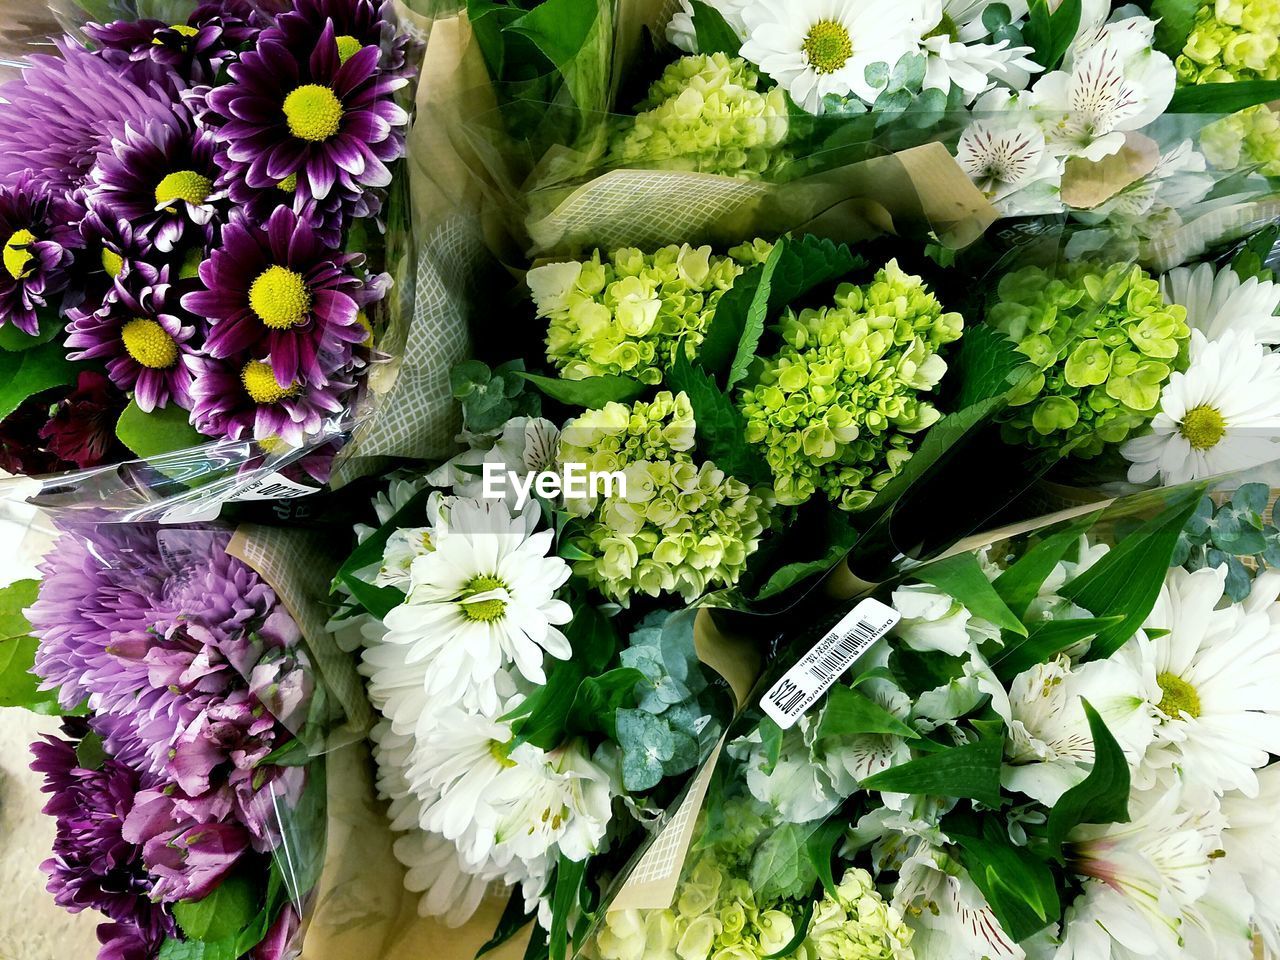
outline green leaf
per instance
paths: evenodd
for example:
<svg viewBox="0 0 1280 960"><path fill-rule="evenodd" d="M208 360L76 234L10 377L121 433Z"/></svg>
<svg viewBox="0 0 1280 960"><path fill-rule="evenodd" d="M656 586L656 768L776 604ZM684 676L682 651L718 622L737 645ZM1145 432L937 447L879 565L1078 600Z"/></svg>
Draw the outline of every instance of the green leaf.
<svg viewBox="0 0 1280 960"><path fill-rule="evenodd" d="M187 939L209 942L226 940L233 937L250 924L257 914L263 891L246 870L237 870L229 874L208 896L196 901L183 901L173 905L173 914Z"/></svg>
<svg viewBox="0 0 1280 960"><path fill-rule="evenodd" d="M890 655L889 666L893 673L896 682L913 700L923 693L949 684L964 675L967 658L951 656L934 651L920 652L901 645L893 648Z"/></svg>
<svg viewBox="0 0 1280 960"><path fill-rule="evenodd" d="M644 710L623 708L616 711L618 742L623 747L622 764L623 785L628 791L636 792L650 789L660 782L669 763L674 759L676 752L676 740L673 732L666 721Z"/></svg>
<svg viewBox="0 0 1280 960"><path fill-rule="evenodd" d="M694 413L699 450L720 469L745 483L754 485L769 480L770 471L757 446L748 443L745 438L745 423L741 414L726 394L722 393L708 373L691 365L683 350L677 350L675 361L668 375L668 382L674 390L686 392Z"/></svg>
<svg viewBox="0 0 1280 960"><path fill-rule="evenodd" d="M755 287L755 291L741 326L741 332L726 379L727 390L746 377L764 331L770 307L772 278L780 260L789 246L787 239L782 237L774 246L762 267Z"/></svg>
<svg viewBox="0 0 1280 960"><path fill-rule="evenodd" d="M762 769L767 774L772 774L780 756L785 731L768 715L761 717L758 728L761 735L765 759Z"/></svg>
<svg viewBox="0 0 1280 960"><path fill-rule="evenodd" d="M157 960L236 960L239 956L234 939L208 943L194 940L180 940L169 938L162 943L157 956Z"/></svg>
<svg viewBox="0 0 1280 960"><path fill-rule="evenodd" d="M803 897L811 892L818 878L807 852L805 842L808 827L804 824L786 823L771 832L756 850L752 859L749 874L751 885L759 901Z"/></svg>
<svg viewBox="0 0 1280 960"><path fill-rule="evenodd" d="M741 41L717 9L700 0L690 0L693 13L693 23L695 30L698 53L709 56L716 53L723 53L729 57L737 57L740 51Z"/></svg>
<svg viewBox="0 0 1280 960"><path fill-rule="evenodd" d="M576 380L566 380L524 372L519 375L534 385L546 395L567 405L598 409L610 402L628 403L643 395L649 387L636 380L618 375L605 375Z"/></svg>
<svg viewBox="0 0 1280 960"><path fill-rule="evenodd" d="M1252 106L1280 98L1280 80L1249 80L1199 84L1180 87L1176 90L1166 113L1172 114L1183 113L1196 114L1200 113L1223 114L1234 113Z"/></svg>
<svg viewBox="0 0 1280 960"><path fill-rule="evenodd" d="M578 902L586 871L587 860L573 861L562 853L559 857L552 900L552 923L549 935L549 955L552 960L567 960L569 943L568 924L571 912Z"/></svg>
<svg viewBox="0 0 1280 960"><path fill-rule="evenodd" d="M165 407L155 409L149 413L142 411L132 399L119 418L116 429L117 437L137 456L144 459L194 447L206 441L189 423L189 412L172 403Z"/></svg>
<svg viewBox="0 0 1280 960"><path fill-rule="evenodd" d="M1150 12L1150 16L1157 21L1155 31L1153 48L1173 59L1180 55L1193 28L1197 11L1203 4L1203 0L1152 0Z"/></svg>
<svg viewBox="0 0 1280 960"><path fill-rule="evenodd" d="M616 711L621 707L635 706L636 698L635 692L637 684L647 682L644 673L632 667L618 667L599 676L585 678L578 689L568 715L567 728L569 733L602 732L611 740L617 741L616 724Z"/></svg>
<svg viewBox="0 0 1280 960"><path fill-rule="evenodd" d="M1016 345L1004 334L992 327L980 326L966 329L961 340L953 371L947 375L956 377L960 383L960 388L955 407L960 410L1008 392L1016 371L1025 365L1025 358L1016 352Z"/></svg>
<svg viewBox="0 0 1280 960"><path fill-rule="evenodd" d="M727 372L737 352L748 314L763 275L764 264L755 264L738 276L732 285L720 298L697 352L697 361L700 366L716 375Z"/></svg>
<svg viewBox="0 0 1280 960"><path fill-rule="evenodd" d="M39 690L39 679L32 672L39 644L37 640L29 635L31 627L22 611L36 601L39 583L34 580L21 580L0 591L0 707L20 707L42 715L63 715L56 692Z"/></svg>
<svg viewBox="0 0 1280 960"><path fill-rule="evenodd" d="M1121 647L1144 621L1156 602L1180 533L1195 510L1203 493L1203 487L1199 485L1190 490L1181 492L1165 505L1162 511L1126 537L1088 570L1062 588L1060 594L1098 617L1123 616L1122 620L1103 630L1092 644L1088 659L1105 659Z"/></svg>
<svg viewBox="0 0 1280 960"><path fill-rule="evenodd" d="M57 343L51 343L20 352L0 352L0 419L6 417L15 410L28 398L44 391L72 381L76 374L76 366L67 360L63 347Z"/></svg>
<svg viewBox="0 0 1280 960"><path fill-rule="evenodd" d="M570 711L584 677L583 667L572 661L551 661L547 668L547 683L535 689L506 719L516 718L512 725L515 746L526 741L546 750L554 749L563 741Z"/></svg>
<svg viewBox="0 0 1280 960"><path fill-rule="evenodd" d="M990 622L1004 630L1023 636L1027 636L1027 628L1015 614L1011 611L984 572L976 556L971 553L962 553L927 565L913 572L914 577L935 586L958 601L974 615Z"/></svg>
<svg viewBox="0 0 1280 960"><path fill-rule="evenodd" d="M1046 580L1055 567L1097 519L1097 513L1073 522L1063 530L1045 537L999 575L992 584L1010 610L1020 617L1024 615Z"/></svg>
<svg viewBox="0 0 1280 960"><path fill-rule="evenodd" d="M836 843L843 837L847 824L838 817L832 817L821 824L806 840L806 853L826 893L835 899L837 893L837 887L832 868L832 858Z"/></svg>
<svg viewBox="0 0 1280 960"><path fill-rule="evenodd" d="M551 62L565 79L565 85L578 107L586 113L602 112L608 108L609 50L613 32L608 5L594 0L545 0L506 27L505 32L525 36Z"/></svg>
<svg viewBox="0 0 1280 960"><path fill-rule="evenodd" d="M811 919L817 904L816 900L809 898L805 902L800 912L793 921L795 931L791 939L783 946L773 953L764 955L763 960L773 960L794 955L802 943L806 940Z"/></svg>
<svg viewBox="0 0 1280 960"><path fill-rule="evenodd" d="M100 770L108 756L105 750L103 738L97 733L90 730L79 742L76 746L76 761L78 766L87 770Z"/></svg>
<svg viewBox="0 0 1280 960"><path fill-rule="evenodd" d="M1000 769L1003 747L1002 738L994 736L983 736L966 745L947 748L890 768L863 780L860 789L887 792L973 799L993 807L1000 806Z"/></svg>
<svg viewBox="0 0 1280 960"><path fill-rule="evenodd" d="M423 489L371 535L358 545L336 574L335 581L345 585L359 604L372 615L380 619L405 600L405 593L391 586L380 587L368 583L356 576L359 572L381 561L388 541L392 533L401 528L418 525L425 520L425 507L432 491Z"/></svg>
<svg viewBox="0 0 1280 960"><path fill-rule="evenodd" d="M1071 44L1079 27L1082 10L1082 0L1064 0L1052 11L1047 0L1031 0L1029 7L1029 19L1023 31L1024 40L1036 50L1032 58L1048 71L1054 70L1060 63Z"/></svg>
<svg viewBox="0 0 1280 960"><path fill-rule="evenodd" d="M837 685L831 689L823 708L814 739L838 736L851 736L861 734L881 734L916 739L920 736L916 731L870 698L849 686Z"/></svg>
<svg viewBox="0 0 1280 960"><path fill-rule="evenodd" d="M64 330L64 323L55 310L45 308L37 311L38 323L37 333L33 335L25 333L12 324L6 323L0 326L0 350L9 351L26 351L47 343Z"/></svg>
<svg viewBox="0 0 1280 960"><path fill-rule="evenodd" d="M1060 916L1061 907L1053 873L1047 864L1026 847L1018 847L1010 841L1000 821L993 817L983 817L980 823L972 823L973 818L946 819L943 827L959 849L958 858L989 903L996 918L1011 939L1020 941L1034 935Z"/></svg>
<svg viewBox="0 0 1280 960"><path fill-rule="evenodd" d="M1087 715L1094 746L1094 764L1085 780L1066 791L1051 810L1048 821L1047 840L1052 852L1060 858L1062 845L1071 830L1081 823L1100 824L1129 822L1130 773L1125 755L1100 716L1088 701L1082 698L1082 706Z"/></svg>
<svg viewBox="0 0 1280 960"><path fill-rule="evenodd" d="M1000 680L1007 682L1024 671L1038 664L1045 663L1062 651L1090 637L1094 637L1124 620L1120 614L1108 617L1042 621L1034 624L1025 638L1011 642L1006 641L1005 650L990 663Z"/></svg>

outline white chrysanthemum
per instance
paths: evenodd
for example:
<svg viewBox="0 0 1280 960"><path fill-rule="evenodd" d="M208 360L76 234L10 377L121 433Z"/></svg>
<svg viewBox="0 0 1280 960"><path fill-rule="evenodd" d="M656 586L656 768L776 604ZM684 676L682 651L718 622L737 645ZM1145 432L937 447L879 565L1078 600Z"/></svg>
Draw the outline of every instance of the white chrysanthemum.
<svg viewBox="0 0 1280 960"><path fill-rule="evenodd" d="M757 0L742 12L748 34L740 53L790 93L793 100L809 113L822 114L824 96L846 96L852 93L870 104L880 92L866 78L866 69L877 62L892 67L903 55L917 51L926 29L922 0Z"/></svg>
<svg viewBox="0 0 1280 960"><path fill-rule="evenodd" d="M1240 332L1261 343L1270 345L1280 343L1280 318L1275 315L1280 306L1280 285L1253 277L1243 281L1229 266L1216 270L1210 263L1203 263L1193 267L1178 267L1165 274L1160 281L1161 291L1166 302L1181 304L1186 308L1188 324L1203 333L1208 340L1216 340L1229 331Z"/></svg>
<svg viewBox="0 0 1280 960"><path fill-rule="evenodd" d="M1131 482L1147 482L1158 474L1163 484L1175 484L1265 464L1280 456L1280 354L1272 354L1250 337L1230 330L1215 341L1208 341L1198 329L1191 335L1190 366L1185 372L1175 372L1160 393L1160 411L1151 422L1151 432L1123 443L1120 451L1131 463L1127 476Z"/></svg>
<svg viewBox="0 0 1280 960"><path fill-rule="evenodd" d="M504 502L454 500L448 508L448 534L438 540L435 550L417 558L411 568L412 588L405 602L387 614L385 643L407 646L406 663L427 662L426 689L428 696L457 701L474 689L482 712L493 713L499 700L493 674L510 663L531 683L544 684L543 653L566 660L573 651L557 626L572 619L572 609L553 595L571 574L563 558L547 555L554 542L551 530L536 531L538 512L531 509L514 516Z"/></svg>
<svg viewBox="0 0 1280 960"><path fill-rule="evenodd" d="M1152 701L1160 699L1153 672L1142 673L1129 663L1117 659L1101 660L1074 667L1064 656L1019 673L1009 688L1008 739L1002 785L1052 807L1066 790L1083 780L1094 761L1094 742L1081 700L1087 700L1097 711L1133 766L1138 762L1153 739L1157 717Z"/></svg>
<svg viewBox="0 0 1280 960"><path fill-rule="evenodd" d="M989 3L974 3L969 0L925 0L925 34L922 44L926 58L924 88L947 92L954 86L964 91L966 105L999 83L1016 90L1025 88L1031 73L1039 72L1044 68L1027 57L1035 51L1029 46L1010 47L1008 39L993 43L981 41L988 35L981 23L982 15Z"/></svg>
<svg viewBox="0 0 1280 960"><path fill-rule="evenodd" d="M1105 25L1077 40L1062 69L1042 76L1030 91L1030 101L1046 115L1045 134L1052 148L1064 154L1082 156L1095 161L1114 153L1124 145L1124 132L1140 129L1161 115L1171 100L1177 75L1171 59L1151 48L1155 23L1144 17L1135 17Z"/></svg>
<svg viewBox="0 0 1280 960"><path fill-rule="evenodd" d="M700 52L697 45L695 26L693 20L693 9L688 0L680 0L679 6L668 23L665 31L668 42L688 54L695 54ZM740 40L746 38L746 28L743 18L743 10L756 0L703 0L712 8L719 12L727 24L737 35Z"/></svg>
<svg viewBox="0 0 1280 960"><path fill-rule="evenodd" d="M1256 797L1250 797L1238 792L1227 793L1222 799L1222 812L1228 823L1223 835L1224 864L1241 875L1254 897L1255 908L1254 921L1265 944L1272 955L1280 955L1280 863L1275 855L1280 846L1280 764L1274 764L1258 772L1259 790Z"/></svg>
<svg viewBox="0 0 1280 960"><path fill-rule="evenodd" d="M1190 573L1180 568L1171 569L1144 627L1170 632L1151 639L1140 633L1120 653L1141 670L1154 670L1162 699L1155 704L1161 721L1134 782L1151 782L1159 771L1176 768L1190 785L1214 791L1238 790L1249 797L1259 793L1257 770L1268 764L1270 754L1280 753L1280 631L1267 614L1236 603L1217 608L1223 596L1226 568L1206 568ZM1270 576L1255 588L1270 593L1276 585Z"/></svg>
<svg viewBox="0 0 1280 960"><path fill-rule="evenodd" d="M1021 215L1061 211L1060 189L1064 160L1049 150L1043 131L1032 116L1007 91L994 90L982 97L974 107L974 119L962 133L957 144L956 161L999 211L1006 215Z"/></svg>

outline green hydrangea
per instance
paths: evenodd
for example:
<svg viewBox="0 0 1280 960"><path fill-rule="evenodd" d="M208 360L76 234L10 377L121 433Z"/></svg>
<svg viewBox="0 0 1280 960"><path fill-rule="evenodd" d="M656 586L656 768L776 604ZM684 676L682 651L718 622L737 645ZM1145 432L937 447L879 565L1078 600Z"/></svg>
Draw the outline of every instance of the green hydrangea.
<svg viewBox="0 0 1280 960"><path fill-rule="evenodd" d="M1068 264L1058 276L1038 267L1027 267L1004 276L998 287L998 301L989 309L988 320L1017 343L1017 350L1031 360L1041 371L1018 387L1002 428L1007 439L1034 447L1064 449L1071 443L1073 452L1082 457L1097 456L1106 445L1120 442L1155 416L1162 387L1185 362L1189 330L1184 306L1163 302L1157 281L1138 266L1123 263L1106 266L1083 262Z"/></svg>
<svg viewBox="0 0 1280 960"><path fill-rule="evenodd" d="M847 870L837 888L835 897L826 892L815 908L803 943L793 956L798 960L904 960L912 956L910 946L913 932L904 922L899 913L886 902L875 887L867 870L852 868Z"/></svg>
<svg viewBox="0 0 1280 960"><path fill-rule="evenodd" d="M1209 162L1219 169L1234 170L1248 166L1256 166L1261 173L1267 176L1280 176L1280 118L1265 104L1260 104L1238 112L1206 126L1201 133L1201 148Z"/></svg>
<svg viewBox="0 0 1280 960"><path fill-rule="evenodd" d="M690 452L694 444L695 422L690 402L684 393L659 392L651 402L611 403L583 414L563 429L558 454L559 464L582 463L587 472L623 473L627 495L591 495L566 501L569 509L583 519L579 532L570 536L570 544L586 557L575 562L575 570L609 597L626 604L637 591L652 596L676 591L689 602L710 588L735 584L758 545L767 515L764 498L708 461L697 464Z"/></svg>
<svg viewBox="0 0 1280 960"><path fill-rule="evenodd" d="M685 170L747 178L758 177L781 158L778 149L788 134L788 109L784 91L777 85L761 93L758 74L744 59L719 54L684 56L667 67L659 79L649 88L647 100L638 106L639 112L612 140L608 159L612 165Z"/></svg>
<svg viewBox="0 0 1280 960"><path fill-rule="evenodd" d="M1203 3L1196 12L1194 24L1181 53L1175 61L1180 79L1185 82L1197 83L1280 78L1280 0L1217 0Z"/></svg>
<svg viewBox="0 0 1280 960"><path fill-rule="evenodd" d="M726 256L714 255L709 246L696 247L669 245L649 255L635 248L621 248L603 257L598 249L589 260L549 264L529 270L527 280L539 317L548 318L547 355L564 379L577 380L600 375L627 375L648 384L659 384L681 341L692 360L720 297L760 254L760 246L746 243Z"/></svg>
<svg viewBox="0 0 1280 960"><path fill-rule="evenodd" d="M911 456L912 436L936 421L941 414L920 395L936 386L948 368L937 350L962 336L963 318L957 313L946 313L920 278L903 272L892 260L865 286L842 284L835 293L835 306L786 313L777 329L784 343L779 352L761 363L754 381L739 397L748 442L762 445L774 478L775 493L780 504L801 504L820 490L844 510L864 508Z"/></svg>

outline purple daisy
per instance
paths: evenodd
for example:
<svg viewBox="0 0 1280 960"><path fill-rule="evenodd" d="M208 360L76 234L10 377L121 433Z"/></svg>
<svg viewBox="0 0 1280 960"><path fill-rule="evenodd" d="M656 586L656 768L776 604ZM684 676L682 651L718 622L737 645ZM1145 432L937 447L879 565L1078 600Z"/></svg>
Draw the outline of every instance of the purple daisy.
<svg viewBox="0 0 1280 960"><path fill-rule="evenodd" d="M198 270L205 289L183 296L182 303L189 312L208 319L210 326L205 351L216 360L266 354L278 385L272 392L290 391L302 380L323 385L329 373L320 356L325 353L338 356L338 367L346 363L353 345L362 342L368 333L358 320L358 305L352 293L361 283L345 269L362 261L359 255L343 254L322 245L308 224L284 206L273 213L265 229L234 221L223 229L222 244Z"/></svg>
<svg viewBox="0 0 1280 960"><path fill-rule="evenodd" d="M263 32L256 47L228 68L232 81L209 92L209 111L223 120L217 131L233 169L228 174L259 190L274 187L294 175L303 200L328 198L335 189L345 197L356 197L369 188L388 187L392 178L386 164L402 156L408 116L394 101L393 94L408 81L379 72L380 49L372 46L360 47L344 59L332 21L327 21L317 35L300 30L286 34L276 26Z"/></svg>
<svg viewBox="0 0 1280 960"><path fill-rule="evenodd" d="M49 877L48 888L57 903L73 913L92 908L114 921L134 927L145 940L156 943L178 931L168 910L152 902L157 887L145 866L142 845L125 838L125 824L134 814L141 784L138 774L112 756L105 759L98 770L85 769L79 764L74 743L51 735L31 746L35 758L31 768L44 776L43 792L50 795L43 812L55 818L54 857L41 865Z"/></svg>
<svg viewBox="0 0 1280 960"><path fill-rule="evenodd" d="M213 222L225 193L214 186L220 174L215 161L216 141L211 132L196 127L187 115L175 114L166 122L151 120L137 126L128 123L120 135L112 139L109 150L100 154L92 170L86 196L88 205L110 217L129 221L136 236L153 243L162 254L172 252L190 228L199 228L199 243L208 244L213 238Z"/></svg>
<svg viewBox="0 0 1280 960"><path fill-rule="evenodd" d="M0 99L6 103L0 114L0 180L9 181L25 170L31 170L36 179L70 195L88 174L98 153L109 146L111 137L123 129L125 122L141 123L148 118L163 119L172 114L172 97L158 84L138 81L120 69L69 40L55 41L59 56L30 56L21 78L0 86Z"/></svg>
<svg viewBox="0 0 1280 960"><path fill-rule="evenodd" d="M139 927L133 923L104 923L97 926L97 937L101 947L96 960L152 960L157 955L164 938L151 938Z"/></svg>
<svg viewBox="0 0 1280 960"><path fill-rule="evenodd" d="M184 24L169 24L158 20L116 21L106 25L88 24L84 31L105 50L122 52L131 60L156 63L189 85L212 83L223 66L235 57L238 51L257 36L258 29L249 22L249 16L240 16L218 3L206 3L195 10Z"/></svg>
<svg viewBox="0 0 1280 960"><path fill-rule="evenodd" d="M395 76L408 76L407 68L410 39L405 35L399 35L394 24L394 8L390 2L375 3L371 0L295 0L291 8L276 19L275 28L284 36L286 45L291 49L308 49L322 34L327 22L332 22L340 56L344 62L363 47L372 46L379 48L381 55L379 66L383 73Z"/></svg>
<svg viewBox="0 0 1280 960"><path fill-rule="evenodd" d="M113 383L122 390L133 391L138 407L147 412L172 402L188 410L192 402L190 391L198 353L192 341L196 330L193 319L178 311L177 296L169 282L169 267L156 268L140 263L127 277L116 279L113 293L95 313L71 310L66 347L79 352L68 354L72 360L103 360Z"/></svg>
<svg viewBox="0 0 1280 960"><path fill-rule="evenodd" d="M240 824L217 817L201 819L211 813L207 805L195 803L170 786L138 792L134 805L122 827L122 835L142 849L142 861L154 878L153 898L164 902L201 899L213 891L248 850L248 835Z"/></svg>
<svg viewBox="0 0 1280 960"><path fill-rule="evenodd" d="M245 171L226 159L224 149L219 158L219 165L227 172L220 181L235 209L235 213L251 225L260 226L267 223L275 210L285 206L311 226L319 240L330 248L342 247L343 235L349 217L377 216L381 209L381 190L367 190L354 200L336 189L323 201L308 197L297 189L298 175L291 175L279 184L265 188L250 187L241 174Z"/></svg>
<svg viewBox="0 0 1280 960"><path fill-rule="evenodd" d="M115 281L128 275L131 270L147 256L148 247L135 232L130 222L114 215L112 211L87 208L79 222L79 251L73 271L73 276L63 308L81 307L90 312L97 309L109 297L114 295ZM76 302L70 302L74 290Z"/></svg>
<svg viewBox="0 0 1280 960"><path fill-rule="evenodd" d="M0 269L0 326L9 323L26 334L36 335L39 325L38 311L50 307L49 298L57 294L66 286L73 257L68 246L74 242L75 232L67 223L60 223L56 211L58 206L50 189L24 172L16 176L12 182L0 187L0 240L3 244L3 265Z"/></svg>

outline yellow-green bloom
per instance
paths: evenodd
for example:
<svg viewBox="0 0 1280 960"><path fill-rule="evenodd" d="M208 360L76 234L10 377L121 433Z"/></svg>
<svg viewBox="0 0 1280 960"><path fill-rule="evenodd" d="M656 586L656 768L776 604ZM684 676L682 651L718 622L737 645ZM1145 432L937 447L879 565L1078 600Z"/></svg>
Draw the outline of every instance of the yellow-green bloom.
<svg viewBox="0 0 1280 960"><path fill-rule="evenodd" d="M799 960L910 960L912 932L895 909L886 902L876 889L869 872L851 867L844 875L834 897L827 892L815 908L803 943L794 956Z"/></svg>
<svg viewBox="0 0 1280 960"><path fill-rule="evenodd" d="M785 504L803 504L819 490L846 511L864 508L911 456L912 436L935 422L941 414L920 395L933 388L947 371L938 349L962 336L963 318L957 313L946 313L920 278L903 272L892 260L865 286L842 284L835 293L835 306L786 313L777 329L785 343L778 353L762 362L757 376L737 400L747 422L746 439L761 446L773 473L777 500Z"/></svg>
<svg viewBox="0 0 1280 960"><path fill-rule="evenodd" d="M1280 176L1280 117L1265 103L1245 109L1208 125L1202 131L1200 137L1202 151L1211 164L1222 170L1235 170L1245 167L1256 167L1265 176Z"/></svg>
<svg viewBox="0 0 1280 960"><path fill-rule="evenodd" d="M998 300L988 311L988 320L1017 343L1017 350L1040 370L1019 386L1004 417L1003 431L1007 439L1033 447L1068 449L1082 457L1096 456L1109 443L1118 443L1155 416L1162 387L1185 362L1190 333L1184 307L1163 302L1157 281L1139 267L1123 263L1107 266L1074 262L1057 275L1038 267L1027 267L1002 277L997 291Z"/></svg>
<svg viewBox="0 0 1280 960"><path fill-rule="evenodd" d="M1175 63L1182 82L1198 83L1280 78L1280 0L1218 0L1202 3L1196 13L1194 25Z"/></svg>
<svg viewBox="0 0 1280 960"><path fill-rule="evenodd" d="M649 89L647 100L639 105L637 116L613 137L607 162L614 166L674 169L752 178L757 177L782 158L779 149L788 133L788 110L784 90L776 85L765 92L759 92L759 75L744 59L719 54L686 56L673 62Z"/></svg>
<svg viewBox="0 0 1280 960"><path fill-rule="evenodd" d="M648 254L634 248L622 248L604 256L597 249L589 260L549 264L530 270L526 278L539 316L548 318L547 355L564 379L577 380L600 375L625 375L649 384L659 384L682 342L688 358L693 359L718 302L746 266L767 255L771 245L760 240L731 250L728 256L714 255L709 246L671 245Z"/></svg>
<svg viewBox="0 0 1280 960"><path fill-rule="evenodd" d="M625 604L637 592L653 596L676 591L689 602L711 588L735 584L745 569L747 558L757 549L767 516L764 498L708 461L697 463L691 454L696 425L687 395L663 391L648 403L610 403L598 410L588 411L567 425L561 435L558 464L583 464L587 473L622 473L626 491L569 500L567 506L583 520L569 542L588 557L575 562L574 570L612 599Z"/></svg>

